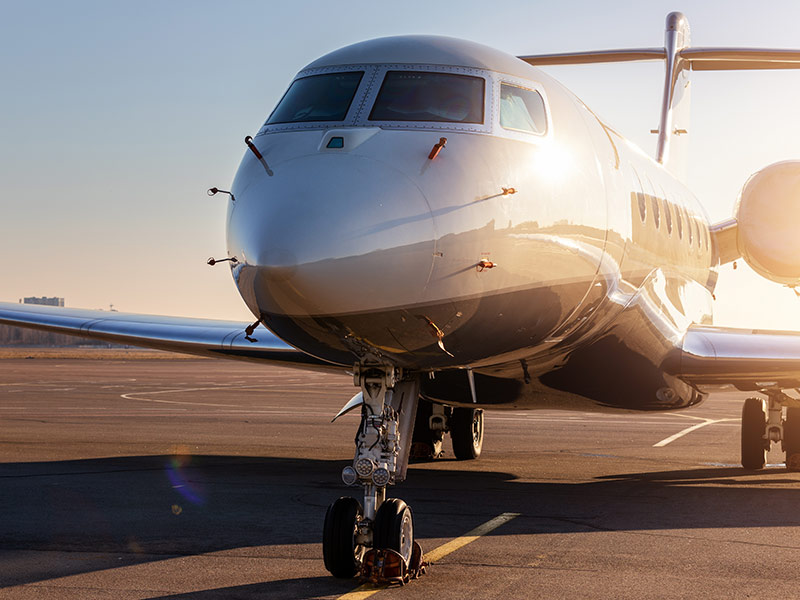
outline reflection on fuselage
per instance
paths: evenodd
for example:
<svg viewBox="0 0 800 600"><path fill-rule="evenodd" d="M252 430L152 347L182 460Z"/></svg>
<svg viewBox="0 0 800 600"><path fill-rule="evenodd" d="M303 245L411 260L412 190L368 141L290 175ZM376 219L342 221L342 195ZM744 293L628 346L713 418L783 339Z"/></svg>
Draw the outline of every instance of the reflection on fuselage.
<svg viewBox="0 0 800 600"><path fill-rule="evenodd" d="M612 130L565 89L539 71L499 52L464 42L423 36L408 39L415 49L401 61L410 46L392 38L367 42L372 56L388 58L382 63L359 64L365 48L339 51L312 64L297 77L341 71L365 73L344 121L266 124L253 140L274 174L269 177L251 152L245 154L234 184L228 219L229 252L242 260L233 270L237 286L252 312L283 339L312 355L346 366L358 361L380 361L436 375L423 378L422 395L451 404L472 402L463 368L474 369L479 403L510 406L526 404L648 409L683 406L700 401L698 393L667 374L669 360L690 322L708 322L714 277L706 220L692 194ZM368 118L383 77L402 70L466 74L486 82L483 123L373 122ZM536 91L546 105L546 134L501 127L501 85ZM443 48L450 59L470 67L441 67ZM442 146L431 160L434 145Z"/></svg>

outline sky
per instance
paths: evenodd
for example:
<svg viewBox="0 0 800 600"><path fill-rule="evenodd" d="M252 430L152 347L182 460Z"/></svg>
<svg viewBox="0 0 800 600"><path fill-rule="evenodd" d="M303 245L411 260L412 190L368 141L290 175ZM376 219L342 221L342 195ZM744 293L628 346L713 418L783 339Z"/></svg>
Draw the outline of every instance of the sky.
<svg viewBox="0 0 800 600"><path fill-rule="evenodd" d="M315 58L344 45L381 36L418 33L447 35L477 41L516 55L611 48L662 46L666 14L679 9L690 19L693 46L799 47L800 1L760 2L703 0L629 2L480 0L379 2L157 1L118 2L77 0L25 2L0 0L0 209L0 302L34 295L63 296L68 306L170 315L250 320L226 266L207 267L206 258L225 256L225 197L207 197L208 187L228 189L245 149L243 138L256 132L298 70ZM739 191L749 175L773 162L800 157L800 71L693 73L688 185L703 202L712 223L730 217ZM546 68L624 135L653 155L664 68L657 62ZM737 271L723 266L715 302L715 323L745 327L800 329L800 299L790 290L758 277L739 261Z"/></svg>

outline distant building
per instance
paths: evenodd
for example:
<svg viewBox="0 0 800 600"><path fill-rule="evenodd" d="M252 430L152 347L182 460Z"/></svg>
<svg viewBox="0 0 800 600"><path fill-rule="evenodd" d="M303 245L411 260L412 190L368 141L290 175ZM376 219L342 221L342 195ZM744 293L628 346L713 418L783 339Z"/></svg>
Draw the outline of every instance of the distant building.
<svg viewBox="0 0 800 600"><path fill-rule="evenodd" d="M22 303L26 304L30 304L43 305L64 307L64 298L56 297L27 297L22 300Z"/></svg>

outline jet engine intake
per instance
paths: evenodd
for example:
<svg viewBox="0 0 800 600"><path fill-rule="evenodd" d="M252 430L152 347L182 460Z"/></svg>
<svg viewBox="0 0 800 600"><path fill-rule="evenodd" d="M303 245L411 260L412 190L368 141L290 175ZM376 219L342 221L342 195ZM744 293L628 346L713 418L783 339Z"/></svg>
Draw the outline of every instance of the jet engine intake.
<svg viewBox="0 0 800 600"><path fill-rule="evenodd" d="M750 267L762 276L773 281L792 286L800 284L800 160L777 162L753 174L744 185L736 207L737 230L737 244L742 256Z"/></svg>

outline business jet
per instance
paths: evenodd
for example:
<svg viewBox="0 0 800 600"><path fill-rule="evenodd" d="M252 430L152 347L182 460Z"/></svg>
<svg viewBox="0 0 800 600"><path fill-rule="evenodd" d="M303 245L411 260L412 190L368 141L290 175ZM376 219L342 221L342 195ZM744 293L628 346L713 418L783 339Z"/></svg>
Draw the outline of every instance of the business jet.
<svg viewBox="0 0 800 600"><path fill-rule="evenodd" d="M210 189L227 202L227 257L209 263L227 262L239 292L257 321L247 324L10 304L0 304L0 322L179 352L350 373L360 392L338 413L361 409L354 459L341 473L345 485L362 487L361 498L342 497L329 507L324 523L323 551L326 568L337 578L359 574L366 551L392 550L409 566L416 550L411 509L399 498L386 498L387 487L404 480L411 451L436 457L448 432L458 459L477 459L484 443L484 409L567 409L591 411L673 411L698 405L715 387L728 386L754 393L742 406L741 461L746 469L762 469L769 446L780 442L790 468L800 468L800 333L723 328L712 325L712 302L719 266L741 258L759 274L778 284L800 284L800 160L765 166L745 182L731 219L711 225L702 206L679 179L687 141L691 72L708 70L800 68L800 50L691 47L688 20L678 12L667 16L664 47L516 57L475 43L437 36L397 36L358 43L327 54L302 69L258 132L246 138L244 156L230 190ZM666 69L655 159L635 147L538 66L643 60L662 61Z"/></svg>

